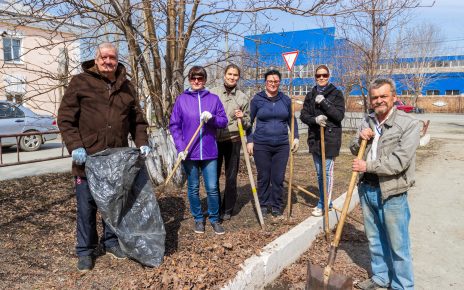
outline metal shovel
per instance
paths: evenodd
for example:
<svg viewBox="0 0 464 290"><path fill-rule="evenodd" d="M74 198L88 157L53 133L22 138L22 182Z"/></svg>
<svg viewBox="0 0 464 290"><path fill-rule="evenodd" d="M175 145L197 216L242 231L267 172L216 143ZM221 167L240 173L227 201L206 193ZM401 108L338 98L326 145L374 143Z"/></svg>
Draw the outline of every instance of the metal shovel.
<svg viewBox="0 0 464 290"><path fill-rule="evenodd" d="M327 266L323 269L317 265L313 265L308 262L306 289L353 289L353 282L351 278L340 274L332 273L332 267L334 264L339 243L351 200L352 195L358 174L359 172L353 171L344 203L339 223L338 223L334 239L332 242L330 249ZM357 156L358 160L363 158L367 143L367 140L362 140L362 142Z"/></svg>

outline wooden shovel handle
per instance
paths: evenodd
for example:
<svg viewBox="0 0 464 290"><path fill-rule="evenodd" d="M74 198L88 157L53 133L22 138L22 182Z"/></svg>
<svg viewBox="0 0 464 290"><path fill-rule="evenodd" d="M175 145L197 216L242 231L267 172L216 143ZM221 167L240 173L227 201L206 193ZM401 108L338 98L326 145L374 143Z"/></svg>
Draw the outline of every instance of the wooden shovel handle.
<svg viewBox="0 0 464 290"><path fill-rule="evenodd" d="M258 218L262 229L265 227L260 205L259 201L252 171L251 167L250 158L247 149L245 136L242 124L241 118L237 118L237 124L239 129L240 139L241 137L242 148L244 152L245 160L249 178L251 189L252 187L252 193L255 203L256 210L258 214Z"/></svg>
<svg viewBox="0 0 464 290"><path fill-rule="evenodd" d="M343 229L344 223L345 222L352 196L353 191L355 186L357 177L359 173L357 171L353 171L344 203L339 223L338 223L333 244L334 247L338 247ZM368 141L363 139L361 143L360 148L358 152L357 159L363 159L363 158L367 143L367 142Z"/></svg>
<svg viewBox="0 0 464 290"><path fill-rule="evenodd" d="M199 126L197 128L189 142L183 152L186 154L187 154L190 147L200 131L205 122L201 121ZM176 171L178 167L182 161L182 159L178 157L174 166L172 170L166 179L165 184L166 185L167 185Z"/></svg>
<svg viewBox="0 0 464 290"><path fill-rule="evenodd" d="M329 207L329 203L327 195L327 190L326 165L325 144L325 131L323 126L320 126L320 131L321 161L323 185L323 190L324 212L324 227L326 239L326 241L330 243L330 235L329 216L328 212Z"/></svg>

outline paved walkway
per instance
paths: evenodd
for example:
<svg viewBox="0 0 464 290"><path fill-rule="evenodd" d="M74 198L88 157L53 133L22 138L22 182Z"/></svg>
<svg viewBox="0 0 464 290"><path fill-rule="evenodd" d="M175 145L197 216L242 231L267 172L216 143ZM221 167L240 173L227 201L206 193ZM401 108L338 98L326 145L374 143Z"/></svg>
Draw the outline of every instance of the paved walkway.
<svg viewBox="0 0 464 290"><path fill-rule="evenodd" d="M428 159L416 169L416 186L410 190L410 204L412 215L410 229L411 233L416 290L445 289L464 289L464 155L464 115L454 119L445 120L441 123L435 122L431 128L432 142L435 140L439 142L438 154Z"/></svg>

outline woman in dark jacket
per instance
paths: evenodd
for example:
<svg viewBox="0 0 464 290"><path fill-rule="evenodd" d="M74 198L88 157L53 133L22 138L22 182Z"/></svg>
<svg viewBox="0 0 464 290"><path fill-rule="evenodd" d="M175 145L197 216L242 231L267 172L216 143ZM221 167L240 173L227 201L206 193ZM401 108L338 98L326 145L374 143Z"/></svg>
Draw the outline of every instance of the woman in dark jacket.
<svg viewBox="0 0 464 290"><path fill-rule="evenodd" d="M335 157L339 155L341 145L342 131L342 126L341 122L344 118L345 108L344 98L342 92L329 82L330 73L329 68L325 65L321 65L316 68L315 78L316 80L316 86L306 96L300 118L302 122L308 125L308 141L309 152L312 153L315 166L318 178L319 194L319 202L312 212L313 216L322 216L324 205L322 171L321 148L320 127L325 127L324 133L325 143L327 192L329 203L329 208L333 207L330 199L333 185L333 173Z"/></svg>
<svg viewBox="0 0 464 290"><path fill-rule="evenodd" d="M247 149L250 155L254 155L258 176L257 182L258 186L258 195L262 213L266 214L270 207L273 216L278 216L282 215L282 207L283 203L282 198L283 184L290 148L288 132L292 120L291 99L286 95L279 91L281 76L280 72L276 70L271 70L264 74L265 80L265 90L256 94L251 101L250 108L251 128L256 121L256 126L254 132L248 136L248 140ZM291 150L296 153L298 147L298 129L296 119L294 119L295 132Z"/></svg>

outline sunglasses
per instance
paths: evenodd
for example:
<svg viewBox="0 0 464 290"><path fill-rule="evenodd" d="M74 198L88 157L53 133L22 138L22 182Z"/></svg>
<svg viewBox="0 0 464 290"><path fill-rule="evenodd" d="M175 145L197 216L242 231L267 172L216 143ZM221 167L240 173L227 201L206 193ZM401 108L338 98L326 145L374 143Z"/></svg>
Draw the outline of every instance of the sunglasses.
<svg viewBox="0 0 464 290"><path fill-rule="evenodd" d="M315 78L317 79L323 77L324 78L328 78L329 76L329 74L315 74Z"/></svg>
<svg viewBox="0 0 464 290"><path fill-rule="evenodd" d="M202 82L206 79L202 76L194 76L190 78L190 81L195 81Z"/></svg>

